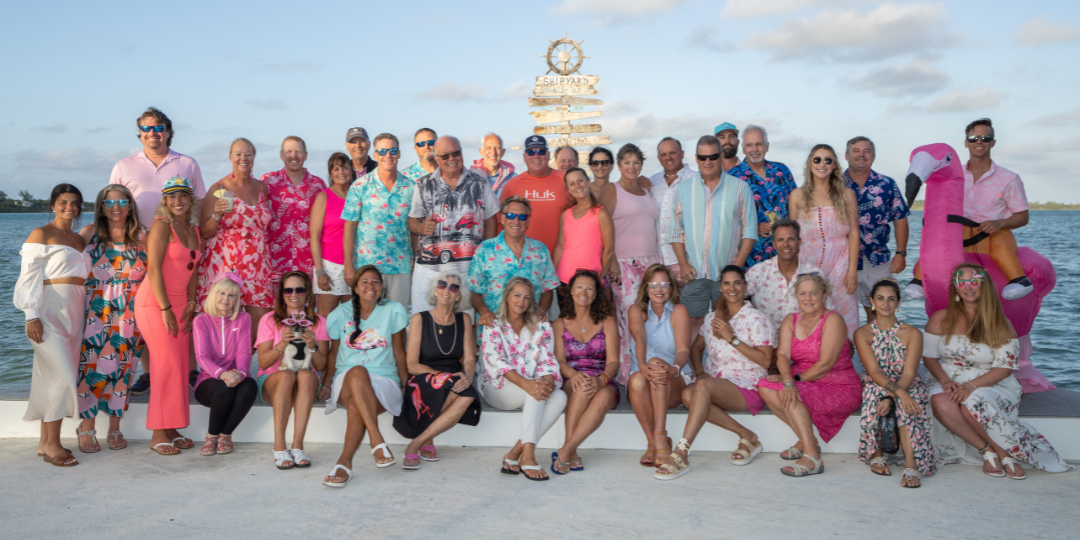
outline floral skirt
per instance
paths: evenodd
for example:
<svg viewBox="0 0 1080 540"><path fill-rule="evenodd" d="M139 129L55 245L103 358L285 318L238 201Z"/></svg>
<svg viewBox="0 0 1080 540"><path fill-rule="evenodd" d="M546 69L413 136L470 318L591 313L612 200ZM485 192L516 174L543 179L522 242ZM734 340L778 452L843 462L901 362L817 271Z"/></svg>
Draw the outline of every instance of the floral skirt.
<svg viewBox="0 0 1080 540"><path fill-rule="evenodd" d="M645 256L643 257L616 259L621 273L620 282L612 284L612 292L614 297L616 312L616 320L619 332L620 351L619 360L619 371L616 378L619 383L625 385L628 380L632 363L636 362L633 356L631 345L633 340L630 334L628 312L630 308L636 301L642 279L647 268L654 264L662 263L660 256Z"/></svg>
<svg viewBox="0 0 1080 540"><path fill-rule="evenodd" d="M913 416L906 413L898 400L893 404L898 426L906 427L912 444L914 457L919 473L925 476L932 476L937 472L934 454L934 448L930 435L932 416L927 389L920 377L916 376L907 391L921 409L921 414ZM879 448L877 436L878 421L877 406L886 395L885 389L873 382L865 372L862 376L863 383L862 404L860 423L860 438L858 457L861 462L868 463ZM889 455L883 455L887 461L893 461ZM896 456L898 461L903 454L901 450Z"/></svg>

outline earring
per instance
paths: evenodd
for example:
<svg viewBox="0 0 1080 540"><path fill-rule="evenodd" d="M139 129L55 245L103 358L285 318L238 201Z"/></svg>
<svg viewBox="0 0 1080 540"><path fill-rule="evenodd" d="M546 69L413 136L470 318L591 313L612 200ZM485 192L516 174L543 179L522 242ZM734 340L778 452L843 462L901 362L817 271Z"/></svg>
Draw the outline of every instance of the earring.
<svg viewBox="0 0 1080 540"><path fill-rule="evenodd" d="M957 294L955 298L958 303L960 300L960 298L958 294Z"/></svg>
<svg viewBox="0 0 1080 540"><path fill-rule="evenodd" d="M872 303L871 309L872 311L876 311L876 305L875 307Z"/></svg>

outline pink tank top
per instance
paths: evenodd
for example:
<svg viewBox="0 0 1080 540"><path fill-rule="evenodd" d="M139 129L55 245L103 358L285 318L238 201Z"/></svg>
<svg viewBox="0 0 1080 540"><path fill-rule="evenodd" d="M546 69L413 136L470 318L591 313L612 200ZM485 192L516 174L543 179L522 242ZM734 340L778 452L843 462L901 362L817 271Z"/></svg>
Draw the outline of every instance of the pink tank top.
<svg viewBox="0 0 1080 540"><path fill-rule="evenodd" d="M628 193L616 182L617 200L613 219L615 234L615 249L616 259L632 258L659 255L659 246L657 240L657 222L660 212L659 206L650 195L639 196Z"/></svg>
<svg viewBox="0 0 1080 540"><path fill-rule="evenodd" d="M344 206L345 200L341 198L330 189L323 190L326 196L325 213L321 241L322 258L336 264L344 264L343 234L344 228L344 222L341 217Z"/></svg>
<svg viewBox="0 0 1080 540"><path fill-rule="evenodd" d="M556 269L557 275L562 283L568 283L578 269L586 269L593 270L599 273L602 269L601 258L603 250L603 244L598 217L599 207L594 207L578 220L573 217L573 208L565 210L563 214L563 250Z"/></svg>

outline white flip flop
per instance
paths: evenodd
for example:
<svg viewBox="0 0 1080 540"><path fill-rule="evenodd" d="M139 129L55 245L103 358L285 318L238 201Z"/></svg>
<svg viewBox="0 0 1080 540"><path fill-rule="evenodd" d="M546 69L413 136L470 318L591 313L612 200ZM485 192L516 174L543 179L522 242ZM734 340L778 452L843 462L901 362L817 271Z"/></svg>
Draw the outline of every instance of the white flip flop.
<svg viewBox="0 0 1080 540"><path fill-rule="evenodd" d="M996 469L998 466L998 456L992 449L988 449L983 455L984 462L987 461L991 462ZM998 478L1006 476L1003 466L1000 471L1002 472L995 474L983 472L988 476Z"/></svg>
<svg viewBox="0 0 1080 540"><path fill-rule="evenodd" d="M1013 467L1013 473L1018 465L1018 460L1011 457L1002 458L1001 461L1002 466L1003 474L1009 478L1015 480L1022 480L1026 479L1026 473L1020 476L1010 476L1004 472L1007 467Z"/></svg>
<svg viewBox="0 0 1080 540"><path fill-rule="evenodd" d="M336 472L340 469L345 471L348 475L348 476L344 482L338 482L324 481L321 483L325 486L333 488L343 488L350 482L353 476L351 470L343 465L337 463L326 476L334 477Z"/></svg>
<svg viewBox="0 0 1080 540"><path fill-rule="evenodd" d="M385 450L385 454L389 454L390 462L381 463L376 460L376 467L381 468L385 468L391 466L397 462L387 444L385 442L371 449L372 456L374 456L377 451L381 449Z"/></svg>

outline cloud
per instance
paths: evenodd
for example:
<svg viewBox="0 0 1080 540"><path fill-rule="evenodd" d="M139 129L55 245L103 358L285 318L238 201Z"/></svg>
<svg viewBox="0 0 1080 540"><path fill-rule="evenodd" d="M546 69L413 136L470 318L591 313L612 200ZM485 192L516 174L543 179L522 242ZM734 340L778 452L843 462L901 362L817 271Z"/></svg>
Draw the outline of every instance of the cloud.
<svg viewBox="0 0 1080 540"><path fill-rule="evenodd" d="M524 99L530 96L532 91L532 87L522 81L518 81L500 92L498 99L500 101L510 101Z"/></svg>
<svg viewBox="0 0 1080 540"><path fill-rule="evenodd" d="M522 81L518 81L494 95L489 95L487 86L480 84L459 85L458 83L447 83L415 94L416 98L431 100L441 100L453 102L502 102L523 99L531 94L532 87Z"/></svg>
<svg viewBox="0 0 1080 540"><path fill-rule="evenodd" d="M31 129L34 131L44 132L47 133L58 134L66 132L67 128L67 124L57 124L49 126L39 126Z"/></svg>
<svg viewBox="0 0 1080 540"><path fill-rule="evenodd" d="M735 47L731 42L720 38L717 30L711 27L702 25L694 29L685 39L685 44L692 48L698 48L715 52L726 52L734 49Z"/></svg>
<svg viewBox="0 0 1080 540"><path fill-rule="evenodd" d="M928 108L929 112L960 112L981 110L995 108L1000 102L1003 95L989 86L984 86L973 90L967 90L964 86L954 89L934 99Z"/></svg>
<svg viewBox="0 0 1080 540"><path fill-rule="evenodd" d="M708 132L715 123L710 119L690 113L671 118L661 117L650 112L638 115L611 119L603 122L603 134L609 135L615 139L627 139L636 141L644 139L649 140L670 136L678 138L696 138Z"/></svg>
<svg viewBox="0 0 1080 540"><path fill-rule="evenodd" d="M637 20L658 13L673 10L685 4L688 0L564 0L562 4L551 9L556 15L567 16L573 16L588 15L596 24L617 24Z"/></svg>
<svg viewBox="0 0 1080 540"><path fill-rule="evenodd" d="M808 152L813 146L822 141L806 137L790 135L774 140L770 140L770 151L773 150L793 152Z"/></svg>
<svg viewBox="0 0 1080 540"><path fill-rule="evenodd" d="M721 12L721 17L732 18L755 18L768 17L786 14L792 12L824 7L841 7L856 4L865 4L871 0L729 0Z"/></svg>
<svg viewBox="0 0 1080 540"><path fill-rule="evenodd" d="M284 110L288 108L286 104L282 100L274 99L251 98L245 101L247 104L253 107L260 108L266 110Z"/></svg>
<svg viewBox="0 0 1080 540"><path fill-rule="evenodd" d="M903 64L890 64L875 68L862 76L847 76L841 81L845 84L860 89L870 91L880 96L893 97L931 94L944 89L949 81L948 74L925 60L915 59Z"/></svg>
<svg viewBox="0 0 1080 540"><path fill-rule="evenodd" d="M943 4L914 3L910 4L884 4L872 10L846 9L825 9L810 17L796 17L782 22L774 30L757 33L745 41L743 48L772 52L771 60L816 59L843 61L873 61L907 54L931 52L954 44L960 39L946 26L947 10Z"/></svg>
<svg viewBox="0 0 1080 540"><path fill-rule="evenodd" d="M1072 111L1067 113L1048 115L1036 118L1025 124L1040 127L1064 127L1080 125L1080 105Z"/></svg>
<svg viewBox="0 0 1080 540"><path fill-rule="evenodd" d="M260 67L265 70L281 72L312 72L321 70L326 67L325 64L307 60L286 62L270 62L260 61Z"/></svg>
<svg viewBox="0 0 1080 540"><path fill-rule="evenodd" d="M1046 15L1041 15L1022 24L1014 38L1019 45L1034 46L1057 42L1068 42L1080 40L1080 26L1070 23L1058 24L1049 19Z"/></svg>

